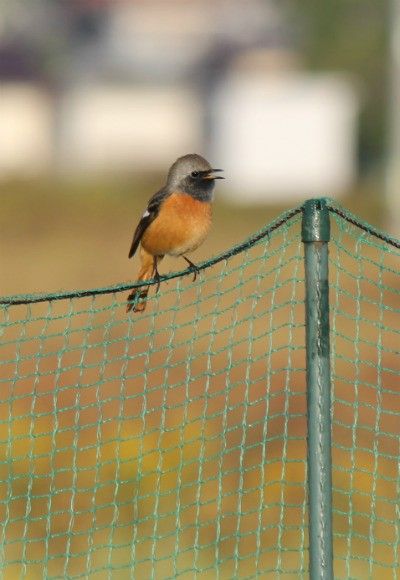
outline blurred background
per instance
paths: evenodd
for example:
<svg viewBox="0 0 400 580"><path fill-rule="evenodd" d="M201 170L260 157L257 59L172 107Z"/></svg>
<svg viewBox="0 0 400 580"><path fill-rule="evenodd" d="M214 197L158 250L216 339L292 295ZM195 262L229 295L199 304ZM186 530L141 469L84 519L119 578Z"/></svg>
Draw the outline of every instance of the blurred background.
<svg viewBox="0 0 400 580"><path fill-rule="evenodd" d="M132 233L149 196L161 186L166 170L177 156L194 151L204 155L226 172L226 181L218 187L213 234L194 258L198 260L224 249L250 235L283 209L314 196L333 196L367 220L398 235L397 166L400 138L397 134L397 39L396 16L398 1L383 3L372 0L331 0L320 6L311 1L279 0L59 0L0 0L0 127L0 191L2 202L0 225L1 294L10 294L109 284L134 278L134 266L126 260ZM182 265L166 262L166 270Z"/></svg>

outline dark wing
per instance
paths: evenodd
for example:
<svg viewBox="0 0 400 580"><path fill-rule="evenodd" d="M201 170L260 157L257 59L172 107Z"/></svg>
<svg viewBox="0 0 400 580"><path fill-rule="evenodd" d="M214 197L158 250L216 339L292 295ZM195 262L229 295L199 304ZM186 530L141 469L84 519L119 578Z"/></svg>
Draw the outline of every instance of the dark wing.
<svg viewBox="0 0 400 580"><path fill-rule="evenodd" d="M148 206L136 228L131 246L129 253L129 258L133 257L138 247L142 237L147 228L157 216L159 211L160 206L163 201L169 194L163 189L152 196L152 197L149 201Z"/></svg>
<svg viewBox="0 0 400 580"><path fill-rule="evenodd" d="M145 231L150 223L154 220L155 216L153 216L147 209L142 218L137 226L134 234L133 239L129 253L129 258L133 257L139 245L141 239Z"/></svg>

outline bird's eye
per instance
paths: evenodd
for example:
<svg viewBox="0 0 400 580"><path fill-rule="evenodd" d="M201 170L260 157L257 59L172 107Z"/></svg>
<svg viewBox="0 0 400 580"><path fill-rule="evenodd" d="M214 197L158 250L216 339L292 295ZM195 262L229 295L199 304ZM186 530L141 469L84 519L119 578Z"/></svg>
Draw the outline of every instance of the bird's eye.
<svg viewBox="0 0 400 580"><path fill-rule="evenodd" d="M191 174L192 177L195 178L199 176L199 172L197 171L193 171Z"/></svg>

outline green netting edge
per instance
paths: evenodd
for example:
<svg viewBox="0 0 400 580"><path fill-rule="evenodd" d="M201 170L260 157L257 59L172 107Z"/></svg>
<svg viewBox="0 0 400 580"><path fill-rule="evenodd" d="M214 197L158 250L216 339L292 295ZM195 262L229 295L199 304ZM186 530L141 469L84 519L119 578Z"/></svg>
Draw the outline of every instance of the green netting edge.
<svg viewBox="0 0 400 580"><path fill-rule="evenodd" d="M146 282L125 283L92 289L72 291L62 291L44 294L24 294L2 297L0 301L0 305L8 306L77 298L123 292L135 288L154 285L158 283L191 274L195 271L191 268L162 275L159 280L152 279ZM198 270L204 270L236 255L248 249L264 238L268 236L303 211L305 203L283 213L270 224L243 242L220 254L198 265ZM351 224L363 230L373 236L395 247L400 249L400 240L392 237L359 218L329 198L318 198L325 201L329 211L336 214Z"/></svg>
<svg viewBox="0 0 400 580"><path fill-rule="evenodd" d="M190 267L184 270L168 273L170 274L160 275L160 280L152 279L146 282L124 283L110 286L78 291L60 291L55 293L43 294L25 294L2 297L0 300L0 305L8 306L66 299L79 298L90 296L122 292L139 287L156 285L160 282L182 277L193 273L194 269ZM250 248L263 238L267 237L273 232L302 212L303 205L299 205L294 208L283 213L270 224L252 236L248 238L243 242L220 254L210 259L203 262L197 266L197 270L204 270L222 261L226 260Z"/></svg>
<svg viewBox="0 0 400 580"><path fill-rule="evenodd" d="M356 216L338 204L333 200L325 197L327 205L329 211L339 216L351 224L363 230L373 236L388 244L400 249L400 240L393 237L373 226L367 222Z"/></svg>

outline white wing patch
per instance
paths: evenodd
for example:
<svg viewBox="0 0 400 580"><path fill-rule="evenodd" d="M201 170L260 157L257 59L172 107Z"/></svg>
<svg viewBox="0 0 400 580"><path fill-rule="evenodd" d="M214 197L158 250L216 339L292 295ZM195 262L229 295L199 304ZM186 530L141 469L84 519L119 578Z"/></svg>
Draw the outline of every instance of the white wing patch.
<svg viewBox="0 0 400 580"><path fill-rule="evenodd" d="M147 210L146 210L143 215L142 218L146 218L146 217L150 216L150 212Z"/></svg>

